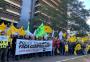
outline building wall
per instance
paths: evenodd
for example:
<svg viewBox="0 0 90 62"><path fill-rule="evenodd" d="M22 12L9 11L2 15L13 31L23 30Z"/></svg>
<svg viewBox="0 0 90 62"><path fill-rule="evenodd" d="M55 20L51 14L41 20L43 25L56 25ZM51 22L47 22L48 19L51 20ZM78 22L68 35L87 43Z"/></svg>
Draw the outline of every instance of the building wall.
<svg viewBox="0 0 90 62"><path fill-rule="evenodd" d="M0 19L5 20L10 22L14 22L12 20L16 21L15 22L15 23L19 23L18 22L20 18L21 6L21 0L1 0L0 3L0 9L1 7L0 12Z"/></svg>
<svg viewBox="0 0 90 62"><path fill-rule="evenodd" d="M37 0L35 3L34 10L35 8L34 13L34 19L32 20L33 22L33 27L35 27L35 28L39 26L43 21L45 23L43 24L51 25L53 26L54 24L55 21L57 23L57 27L60 27L65 26L66 27L67 26L67 21L66 23L67 19L66 20L67 16L67 2L66 4L64 3L68 0ZM52 25L52 24L53 24L53 25ZM66 24L66 25L65 25L65 24Z"/></svg>
<svg viewBox="0 0 90 62"><path fill-rule="evenodd" d="M50 20L52 17L53 19L53 12L59 12L59 7L60 1L58 0L37 0L35 7L34 19L35 17L41 19L39 20L44 20L45 24L47 21L47 23L51 23ZM51 14L51 12L52 12L52 13Z"/></svg>

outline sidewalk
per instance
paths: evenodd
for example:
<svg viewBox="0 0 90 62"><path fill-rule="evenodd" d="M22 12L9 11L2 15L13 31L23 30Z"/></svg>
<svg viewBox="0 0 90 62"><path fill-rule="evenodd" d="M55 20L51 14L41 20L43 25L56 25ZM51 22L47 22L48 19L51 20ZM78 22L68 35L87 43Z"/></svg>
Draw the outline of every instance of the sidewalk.
<svg viewBox="0 0 90 62"><path fill-rule="evenodd" d="M90 59L90 55L85 55L87 56L81 55L83 56L54 56L42 57L38 57L22 60L24 59L17 61L10 61L13 62L90 62L89 57Z"/></svg>

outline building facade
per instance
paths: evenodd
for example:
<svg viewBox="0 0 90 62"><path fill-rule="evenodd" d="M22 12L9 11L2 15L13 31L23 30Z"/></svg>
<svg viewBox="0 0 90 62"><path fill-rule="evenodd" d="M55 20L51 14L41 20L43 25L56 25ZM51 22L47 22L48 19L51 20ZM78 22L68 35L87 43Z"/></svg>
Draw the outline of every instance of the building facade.
<svg viewBox="0 0 90 62"><path fill-rule="evenodd" d="M43 21L44 24L51 25L53 20L56 19L54 20L60 21L59 18L61 19L63 15L65 13L63 9L62 8L64 7L59 5L63 3L63 0L35 0L37 1L33 1L36 3L32 6L34 6L33 12L33 16L34 16L32 20L33 26L35 27L39 26ZM61 18L60 17L61 15Z"/></svg>
<svg viewBox="0 0 90 62"><path fill-rule="evenodd" d="M51 12L59 12L59 8L60 0L37 0L35 6L35 11L34 16L40 18L40 20L44 20L44 22L49 22L46 20L50 20L50 18L54 17L52 15L54 14ZM54 15L56 15L55 13ZM50 11L51 10L53 11Z"/></svg>
<svg viewBox="0 0 90 62"><path fill-rule="evenodd" d="M18 22L20 18L21 8L21 4L22 0L0 0L0 19L6 21L7 22L11 22L18 23Z"/></svg>

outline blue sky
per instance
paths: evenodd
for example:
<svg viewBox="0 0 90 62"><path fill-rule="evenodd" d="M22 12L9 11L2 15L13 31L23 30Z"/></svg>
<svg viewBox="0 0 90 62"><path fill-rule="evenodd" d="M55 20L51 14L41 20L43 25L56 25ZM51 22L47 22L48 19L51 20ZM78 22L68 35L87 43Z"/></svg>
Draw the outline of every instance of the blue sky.
<svg viewBox="0 0 90 62"><path fill-rule="evenodd" d="M90 9L90 0L81 0L79 1L83 1L86 9Z"/></svg>

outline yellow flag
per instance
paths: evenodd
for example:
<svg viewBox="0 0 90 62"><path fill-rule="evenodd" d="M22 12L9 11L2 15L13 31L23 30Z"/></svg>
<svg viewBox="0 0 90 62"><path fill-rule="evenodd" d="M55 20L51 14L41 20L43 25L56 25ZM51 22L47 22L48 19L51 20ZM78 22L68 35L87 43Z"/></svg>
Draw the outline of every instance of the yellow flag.
<svg viewBox="0 0 90 62"><path fill-rule="evenodd" d="M4 23L4 21L0 26L0 30L3 31L5 31L6 27L7 27Z"/></svg>
<svg viewBox="0 0 90 62"><path fill-rule="evenodd" d="M44 25L45 32L49 33L53 33L51 32L53 31L51 27L46 25L45 27Z"/></svg>
<svg viewBox="0 0 90 62"><path fill-rule="evenodd" d="M20 36L24 36L25 35L25 31L23 27L22 26L19 30L18 28L18 33Z"/></svg>
<svg viewBox="0 0 90 62"><path fill-rule="evenodd" d="M9 29L8 28L7 34L8 36L17 32L17 29L12 23Z"/></svg>
<svg viewBox="0 0 90 62"><path fill-rule="evenodd" d="M7 32L7 36L10 36L12 34L10 28Z"/></svg>

